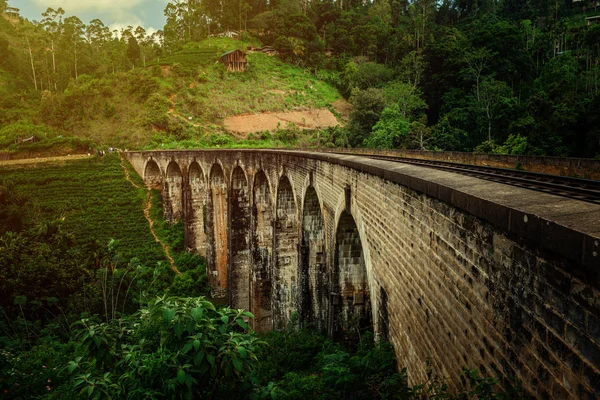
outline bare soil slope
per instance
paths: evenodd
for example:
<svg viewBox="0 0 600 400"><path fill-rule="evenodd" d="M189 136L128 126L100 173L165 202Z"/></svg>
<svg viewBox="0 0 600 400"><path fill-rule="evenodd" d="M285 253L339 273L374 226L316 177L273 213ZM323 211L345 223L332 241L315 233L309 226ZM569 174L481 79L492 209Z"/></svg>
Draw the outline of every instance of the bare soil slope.
<svg viewBox="0 0 600 400"><path fill-rule="evenodd" d="M229 117L224 120L224 126L227 131L239 136L245 136L250 133L266 131L273 131L279 128L287 128L289 124L293 124L302 129L311 130L340 125L340 123L334 115L325 107L320 109L316 109L301 111L277 112L271 112L256 114L248 114Z"/></svg>

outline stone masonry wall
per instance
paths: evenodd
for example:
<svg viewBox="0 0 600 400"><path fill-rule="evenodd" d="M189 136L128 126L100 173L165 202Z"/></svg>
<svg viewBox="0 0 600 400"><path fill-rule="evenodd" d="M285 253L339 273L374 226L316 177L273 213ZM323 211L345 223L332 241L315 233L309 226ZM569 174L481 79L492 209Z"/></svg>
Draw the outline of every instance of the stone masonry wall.
<svg viewBox="0 0 600 400"><path fill-rule="evenodd" d="M331 330L336 306L333 302L335 292L334 277L347 276L343 282L365 282L363 301L367 301L373 330L393 343L400 367L407 367L411 383L425 382L427 359L435 372L460 386L460 372L464 365L480 369L484 373L521 381L526 391L536 398L597 398L600 394L600 244L600 206L426 168L343 155L272 151L191 151L127 153L135 170L144 175L147 163L156 162L163 172L173 157L182 169L184 188L188 181L188 167L196 159L204 172L220 164L229 183L234 166L241 163L251 186L250 251L252 255L248 303L261 322L255 321L259 329L285 325L295 310L302 311L302 271L322 268L326 277L308 287L321 292L323 309L312 314ZM303 216L316 214L302 211L308 193L316 193L323 221L323 255L319 262L315 256L302 269ZM361 306L359 289L347 293L345 306L354 311ZM238 216L230 215L231 206L223 211L231 224ZM225 235L222 245L230 248L229 236ZM283 256L295 261L283 263ZM238 286L229 282L228 290ZM228 268L234 267L230 258Z"/></svg>

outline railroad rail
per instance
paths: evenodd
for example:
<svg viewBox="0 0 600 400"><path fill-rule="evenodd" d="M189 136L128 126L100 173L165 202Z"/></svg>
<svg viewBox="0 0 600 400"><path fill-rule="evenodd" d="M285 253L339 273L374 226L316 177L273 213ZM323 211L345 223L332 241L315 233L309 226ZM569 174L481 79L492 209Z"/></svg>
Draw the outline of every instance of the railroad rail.
<svg viewBox="0 0 600 400"><path fill-rule="evenodd" d="M600 204L600 181L594 180L562 176L511 169L472 165L441 161L426 160L392 156L377 155L355 154L357 156L416 165L447 171L511 185L549 193L596 204Z"/></svg>

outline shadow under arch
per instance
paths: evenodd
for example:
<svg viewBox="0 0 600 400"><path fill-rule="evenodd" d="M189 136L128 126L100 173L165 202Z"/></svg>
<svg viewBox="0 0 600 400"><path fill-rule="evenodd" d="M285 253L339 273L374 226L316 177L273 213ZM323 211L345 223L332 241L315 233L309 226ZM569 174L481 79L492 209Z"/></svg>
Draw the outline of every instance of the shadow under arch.
<svg viewBox="0 0 600 400"><path fill-rule="evenodd" d="M335 238L334 261L331 277L331 302L329 322L330 335L336 339L351 342L357 342L361 333L367 330L373 330L370 294L363 246L357 226L352 214L344 210L341 214L337 225Z"/></svg>
<svg viewBox="0 0 600 400"><path fill-rule="evenodd" d="M143 179L145 184L151 188L160 189L162 184L163 178L162 173L158 164L154 159L150 158L146 163L144 170L144 174Z"/></svg>
<svg viewBox="0 0 600 400"><path fill-rule="evenodd" d="M300 315L302 324L315 323L318 328L325 329L326 325L328 304L328 291L329 283L327 275L326 259L325 226L318 195L314 187L310 185L305 192L302 220L302 236L300 248Z"/></svg>
<svg viewBox="0 0 600 400"><path fill-rule="evenodd" d="M273 278L274 286L273 298L274 312L274 324L276 329L283 328L292 316L293 311L297 310L298 290L298 232L297 209L293 191L289 178L284 174L279 180L276 200L275 227L274 233L275 239L275 261Z"/></svg>
<svg viewBox="0 0 600 400"><path fill-rule="evenodd" d="M273 207L270 187L268 179L264 171L260 170L254 176L252 197L251 240L251 258L252 262L250 286L250 309L255 317L253 321L254 329L259 332L273 330L272 291L272 279L273 275L272 266L273 242Z"/></svg>
<svg viewBox="0 0 600 400"><path fill-rule="evenodd" d="M250 306L249 302L250 298L250 266L251 262L250 251L250 199L248 183L244 171L240 166L236 166L232 172L231 181L231 187L229 199L230 231L229 244L230 248L229 261L229 269L228 273L229 281L228 285L229 291L229 305L234 308L240 308L248 310Z"/></svg>

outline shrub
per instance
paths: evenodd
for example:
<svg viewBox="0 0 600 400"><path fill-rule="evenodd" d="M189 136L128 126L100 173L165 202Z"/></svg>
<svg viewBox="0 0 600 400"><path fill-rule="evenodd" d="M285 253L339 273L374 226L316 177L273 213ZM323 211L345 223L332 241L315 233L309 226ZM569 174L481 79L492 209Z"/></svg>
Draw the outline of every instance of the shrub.
<svg viewBox="0 0 600 400"><path fill-rule="evenodd" d="M87 397L104 398L137 398L160 397L171 399L202 397L219 398L244 397L252 386L250 376L258 361L256 351L262 344L255 335L251 333L245 320L253 317L251 313L227 308L218 310L209 302L202 298L159 297L134 315L107 323L96 324L84 319L79 324L78 338L80 343L86 348L88 357L79 357L69 363L69 370L73 376L75 389Z"/></svg>

